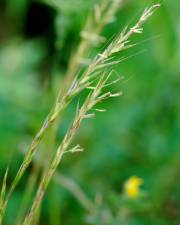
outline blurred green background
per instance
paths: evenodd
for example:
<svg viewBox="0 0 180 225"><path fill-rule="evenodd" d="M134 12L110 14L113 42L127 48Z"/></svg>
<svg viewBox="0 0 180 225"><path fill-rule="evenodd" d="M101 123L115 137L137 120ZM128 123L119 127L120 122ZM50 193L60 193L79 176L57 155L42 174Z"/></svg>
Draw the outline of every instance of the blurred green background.
<svg viewBox="0 0 180 225"><path fill-rule="evenodd" d="M73 194L56 181L52 181L44 200L37 224L46 225L84 225L88 224L99 225L147 225L151 224L162 225L180 225L180 165L179 138L180 119L179 115L180 61L180 0L164 0L161 7L145 25L144 34L135 36L134 41L139 44L122 55L128 56L135 55L122 63L116 68L117 72L124 76L125 80L116 85L115 90L123 90L123 96L104 103L107 113L98 113L95 119L83 123L74 142L80 144L85 150L82 154L67 154L58 169L61 174L79 185L85 194L95 205L95 211L91 212L79 202ZM24 151L41 125L43 120L54 102L55 96L63 80L71 54L75 52L80 39L80 32L85 22L87 16L96 1L90 0L44 0L35 2L24 0L0 0L0 168L1 182L6 168L9 167L8 184L11 182L22 160ZM106 26L102 33L108 40L124 28L126 24L133 23L147 5L153 2L146 0L129 0L116 15L116 21ZM18 215L24 191L33 166L31 165L12 197L9 204L4 224L12 225ZM135 175L145 180L141 190L141 195L135 199L127 198L123 191L123 184L130 177ZM68 109L65 117L58 131L57 145L59 143L71 121L78 99L75 100ZM103 45L92 50L93 56ZM48 158L43 158L44 162Z"/></svg>

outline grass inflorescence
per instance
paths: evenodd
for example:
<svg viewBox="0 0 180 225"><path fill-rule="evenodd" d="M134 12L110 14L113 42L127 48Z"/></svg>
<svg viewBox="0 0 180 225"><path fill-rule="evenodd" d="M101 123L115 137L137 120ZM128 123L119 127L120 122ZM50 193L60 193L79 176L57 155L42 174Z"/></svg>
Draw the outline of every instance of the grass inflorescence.
<svg viewBox="0 0 180 225"><path fill-rule="evenodd" d="M144 10L144 11L135 25L131 27L127 27L114 38L103 51L98 53L93 60L90 61L89 64L82 74L78 73L79 66L80 66L79 62L85 57L85 52L87 52L92 44L96 44L104 40L98 35L106 23L111 21L115 12L122 1L118 1L113 1L112 7L103 3L101 7L95 6L94 18L89 19L84 29L81 34L82 36L82 41L77 51L77 55L72 58L67 75L65 79L64 90L58 93L55 103L39 131L34 138L13 181L8 191L6 187L7 171L4 177L3 185L1 190L0 207L0 223L1 223L10 197L27 169L32 161L38 147L47 131L51 127L58 123L59 125L59 117L68 106L74 97L78 94L87 89L89 90L88 94L81 106L78 105L73 121L71 125L57 149L52 159L46 168L39 183L37 191L30 210L24 220L23 224L28 225L32 224L39 209L43 198L46 192L48 186L55 173L64 153L78 152L84 150L78 145L71 148L70 144L75 136L83 120L94 117L95 115L93 110L97 104L112 97L117 97L122 95L121 91L117 93L112 93L103 89L121 80L121 77L113 81L109 81L109 78L114 76L113 68L124 59L115 57L121 51L134 46L130 41L131 36L135 34L141 34L143 31L143 25L160 5L156 4ZM92 31L95 25L95 30L93 33ZM100 109L98 111L105 111Z"/></svg>

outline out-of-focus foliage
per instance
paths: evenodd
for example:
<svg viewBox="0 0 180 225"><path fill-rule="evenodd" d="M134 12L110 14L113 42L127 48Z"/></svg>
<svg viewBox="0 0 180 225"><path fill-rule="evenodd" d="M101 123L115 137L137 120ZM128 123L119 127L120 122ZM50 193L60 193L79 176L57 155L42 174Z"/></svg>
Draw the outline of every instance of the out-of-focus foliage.
<svg viewBox="0 0 180 225"><path fill-rule="evenodd" d="M105 103L103 107L107 109L107 113L98 113L95 119L84 123L75 141L86 150L82 153L65 156L60 166L59 171L76 181L95 204L95 211L87 212L72 195L69 191L53 181L44 200L39 224L62 225L88 224L99 225L103 224L116 225L122 224L131 225L145 225L149 224L164 225L180 225L180 154L179 150L180 116L179 106L180 72L180 17L179 13L180 5L179 0L167 0L162 3L161 8L145 26L144 34L133 39L138 45L122 54L130 57L116 68L117 72L124 76L125 80L117 85L115 89L122 89L124 93L123 97ZM46 6L45 15L49 19L41 33L32 35L29 31L37 22L27 24L27 17L30 6L27 0L1 0L0 5L0 164L1 184L7 166L9 169L7 184L13 179L22 159L23 152L38 129L53 103L55 95L62 82L71 55L75 51L80 39L79 35L89 11L91 10L95 1L87 0L45 0L39 1L42 5ZM134 1L130 0L117 15L115 22L105 27L103 34L108 39L121 30L128 24L135 20L142 10L150 2L145 0ZM28 176L32 170L29 170L11 199L6 215L5 224L11 225L16 217ZM144 181L138 198L131 198L125 195L123 186L127 179L134 175L141 177ZM67 114L58 132L58 144L68 126L78 100L76 99L68 109ZM39 10L37 19L43 16ZM92 55L96 54L98 48L92 51Z"/></svg>

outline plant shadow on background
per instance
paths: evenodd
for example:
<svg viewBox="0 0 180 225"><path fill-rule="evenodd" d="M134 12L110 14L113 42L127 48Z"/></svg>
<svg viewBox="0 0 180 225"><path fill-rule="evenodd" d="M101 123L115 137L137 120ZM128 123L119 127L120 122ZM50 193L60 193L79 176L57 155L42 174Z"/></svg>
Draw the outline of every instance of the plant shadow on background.
<svg viewBox="0 0 180 225"><path fill-rule="evenodd" d="M145 25L143 35L140 30L136 30L136 35L131 38L132 43L137 43L133 47L119 53L118 57L127 59L112 67L117 80L120 75L120 81L107 88L113 93L123 91L123 96L119 98L113 98L100 104L96 117L83 123L72 143L75 147L65 154L47 190L42 204L31 224L66 225L82 224L105 225L117 225L121 224L134 225L138 224L176 225L180 224L180 171L179 132L180 118L179 114L180 34L179 29L180 25L179 10L180 4L178 0L166 0ZM2 188L0 200L0 208L5 197L11 188L13 181L33 138L51 109L57 95L61 98L66 91L77 73L82 75L91 61L98 52L102 52L113 38L128 25L132 28L146 7L151 5L148 0L112 0L107 1L63 0L54 1L50 0L33 1L21 0L1 0L0 5L0 172ZM82 105L89 91L84 91L70 101L67 108L56 120L56 124L49 129L43 137L43 141L39 144L38 138L37 152L8 202L3 224L23 224L24 218L30 209L38 188L39 182L48 169L50 161L72 122L77 110L77 104ZM107 112L101 113L102 109L106 108ZM4 176L7 166L9 172ZM109 3L107 8L102 4ZM93 117L91 112L87 117ZM54 116L53 112L50 117Z"/></svg>

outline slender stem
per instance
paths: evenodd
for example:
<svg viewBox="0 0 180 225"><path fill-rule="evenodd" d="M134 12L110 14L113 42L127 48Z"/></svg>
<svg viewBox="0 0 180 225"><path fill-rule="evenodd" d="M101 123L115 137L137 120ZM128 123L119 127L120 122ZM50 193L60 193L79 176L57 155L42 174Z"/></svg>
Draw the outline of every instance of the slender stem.
<svg viewBox="0 0 180 225"><path fill-rule="evenodd" d="M35 215L37 211L40 206L42 200L49 183L53 176L60 162L65 151L66 151L70 144L77 131L80 126L81 122L84 118L86 113L96 104L97 98L101 90L103 84L100 79L99 86L97 84L97 89L89 96L87 98L85 102L81 108L76 115L72 124L72 125L66 134L62 142L58 148L54 157L49 167L40 182L40 184L36 195L30 211L25 220L23 224L24 225L31 225L33 221Z"/></svg>

